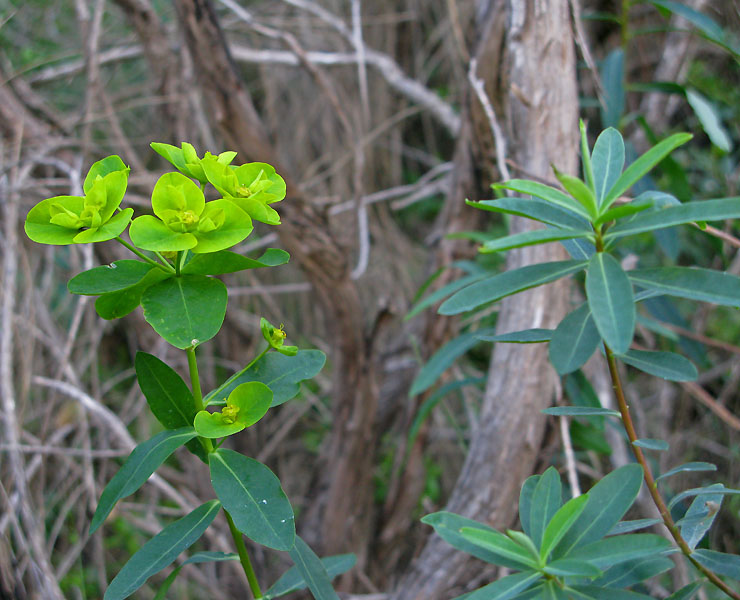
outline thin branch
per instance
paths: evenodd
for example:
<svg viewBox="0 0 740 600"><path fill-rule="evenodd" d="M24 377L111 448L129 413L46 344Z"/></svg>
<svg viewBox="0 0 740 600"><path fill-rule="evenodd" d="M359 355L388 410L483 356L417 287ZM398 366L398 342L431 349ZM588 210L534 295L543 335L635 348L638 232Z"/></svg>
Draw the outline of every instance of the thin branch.
<svg viewBox="0 0 740 600"><path fill-rule="evenodd" d="M729 411L726 407L719 403L703 388L699 385L693 382L681 382L681 386L692 396L708 408L727 425L737 431L740 431L740 419Z"/></svg>

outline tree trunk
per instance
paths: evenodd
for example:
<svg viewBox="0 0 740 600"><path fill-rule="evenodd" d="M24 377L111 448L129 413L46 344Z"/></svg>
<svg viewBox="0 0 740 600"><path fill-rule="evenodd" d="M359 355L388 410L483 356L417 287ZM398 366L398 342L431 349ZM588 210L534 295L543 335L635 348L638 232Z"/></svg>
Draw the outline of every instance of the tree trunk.
<svg viewBox="0 0 740 600"><path fill-rule="evenodd" d="M549 178L551 162L564 172L575 173L578 153L577 118L578 110L573 37L567 0L507 0L508 26L506 31L503 86L492 98L494 105L503 104L502 123L506 135L510 159L525 173L516 175ZM482 410L463 469L446 509L500 527L510 526L515 518L519 488L532 469L541 443L545 420L539 411L551 404L556 378L547 360L547 346L541 345L500 344L495 347L488 373L489 377ZM433 600L447 598L470 578L475 568L470 557L452 548L436 536L432 536L406 576L401 580L391 597L395 600ZM564 316L566 309L566 282L559 282L503 300L498 320L498 331L503 332L539 327L552 327ZM564 258L564 252L560 246L547 245L522 249L508 254L507 269ZM512 233L530 229L531 221L512 219ZM489 94L494 81L487 81Z"/></svg>

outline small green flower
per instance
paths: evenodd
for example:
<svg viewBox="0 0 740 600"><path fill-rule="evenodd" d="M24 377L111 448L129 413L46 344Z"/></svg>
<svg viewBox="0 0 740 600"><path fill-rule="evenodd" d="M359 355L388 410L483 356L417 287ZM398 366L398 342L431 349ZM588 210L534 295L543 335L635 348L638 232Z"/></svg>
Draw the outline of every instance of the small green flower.
<svg viewBox="0 0 740 600"><path fill-rule="evenodd" d="M152 207L156 217L148 215L136 218L130 227L130 236L134 244L143 249L153 251L172 251L191 250L195 253L216 252L230 247L240 242L250 234L253 228L251 218L235 204L224 199L207 202L200 188L189 178L179 173L167 173L157 181L152 194Z"/></svg>
<svg viewBox="0 0 740 600"><path fill-rule="evenodd" d="M199 158L193 146L187 142L183 142L180 148L164 143L151 142L150 147L176 167L181 173L205 185L208 181L201 164L202 159ZM231 151L227 151L215 156L206 151L204 158L213 158L216 162L225 166L230 164L238 153Z"/></svg>
<svg viewBox="0 0 740 600"><path fill-rule="evenodd" d="M133 214L133 209L129 208L116 214L126 190L129 169L118 156L113 155L93 164L83 184L84 196L59 196L43 200L29 211L25 224L25 231L29 238L39 243L59 245L64 245L105 241L115 238L125 230Z"/></svg>
<svg viewBox="0 0 740 600"><path fill-rule="evenodd" d="M284 342L287 336L282 324L279 328L276 328L269 323L266 319L261 318L260 325L263 336L270 346L282 354L289 356L294 356L297 354L298 350L297 346L284 346Z"/></svg>
<svg viewBox="0 0 740 600"><path fill-rule="evenodd" d="M282 178L271 165L264 163L249 163L236 167L224 165L213 157L204 157L201 164L208 180L222 195L226 199L235 203L255 220L272 225L280 224L279 214L268 205L282 200L286 194L286 184Z"/></svg>
<svg viewBox="0 0 740 600"><path fill-rule="evenodd" d="M237 433L259 421L266 413L272 404L273 394L270 388L261 382L248 382L238 386L231 392L226 400L226 405L221 412L211 413L205 410L197 412L194 421L195 430L200 436L213 439L227 436Z"/></svg>

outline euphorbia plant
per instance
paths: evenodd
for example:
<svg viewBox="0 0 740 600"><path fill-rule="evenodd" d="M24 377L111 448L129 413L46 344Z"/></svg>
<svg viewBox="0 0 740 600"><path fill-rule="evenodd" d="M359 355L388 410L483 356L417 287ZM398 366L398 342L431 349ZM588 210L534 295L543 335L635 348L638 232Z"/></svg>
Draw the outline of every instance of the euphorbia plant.
<svg viewBox="0 0 740 600"><path fill-rule="evenodd" d="M83 185L84 197L60 196L43 200L29 211L25 226L28 237L39 243L63 245L116 240L137 256L80 273L67 284L71 293L96 296L95 309L104 320L121 317L141 306L146 320L163 339L186 353L190 379L189 387L170 365L140 350L134 361L138 382L152 412L165 429L136 447L103 491L89 531L100 528L119 500L136 492L174 451L184 445L208 465L215 497L164 528L131 557L108 586L104 600L125 599L197 541L223 509L237 553L197 552L182 564L230 560L240 560L254 599L274 598L307 586L318 600L337 599L330 579L354 565L354 556L346 555L319 559L296 534L293 509L273 471L256 460L221 446L231 437L256 424L270 409L296 396L301 381L313 377L326 362L323 353L285 345L286 332L261 319L261 330L266 346L249 364L204 397L198 372L196 349L218 333L224 321L228 297L227 288L216 276L248 269L272 267L286 263L290 256L281 249L269 249L256 260L227 250L245 239L253 230L252 218L274 225L280 224L278 212L267 206L285 198L285 183L272 167L260 162L233 167L234 151L200 158L190 143L177 147L155 142L152 147L179 170L159 177L151 196L153 215L141 215L132 221L133 208L121 209L129 171L119 156L110 156L92 165ZM248 555L243 535L264 546L289 553L296 565L263 593ZM181 567L177 567L161 586L156 597L163 599ZM222 198L206 201L206 185L211 184ZM129 225L130 242L121 237Z"/></svg>
<svg viewBox="0 0 740 600"><path fill-rule="evenodd" d="M740 556L697 547L713 523L725 495L740 493L721 484L687 490L668 499L660 483L679 472L717 470L713 464L695 462L677 466L657 477L644 452L667 450L666 441L638 438L618 367L620 362L657 377L681 382L697 378L697 370L689 360L672 352L643 350L632 346L641 301L663 295L740 308L740 277L714 270L682 266L624 269L619 259L621 250L629 236L684 224L740 218L740 197L682 203L664 192L645 192L633 199L624 197L631 187L673 150L692 136L678 133L657 144L624 169L625 147L621 135L610 127L599 136L591 153L581 124L583 180L554 170L563 190L538 182L514 179L492 187L525 195L468 203L483 210L525 217L542 223L545 227L483 242L481 252L498 252L548 242L562 242L572 259L531 265L495 275L477 273L447 289L452 295L440 305L439 313L450 315L472 311L518 292L583 272L585 301L569 313L554 330L536 329L500 334L482 333L479 340L515 343L549 343L550 361L560 376L575 372L600 348L607 361L618 411L599 407L562 406L544 410L551 415L617 419L629 441L636 462L611 472L586 494L563 503L560 480L554 469L527 479L520 493L519 516L523 531L498 532L482 524L448 513L435 513L424 518L447 542L484 560L518 572L464 596L466 600L525 599L617 600L650 597L627 589L674 566L666 556L680 551L701 577L670 597L675 600L689 600L707 580L731 598L740 599L740 593L721 577L740 581ZM643 480L661 518L619 522L636 497ZM626 534L662 522L672 543L654 534ZM695 496L687 511L679 512L679 502Z"/></svg>

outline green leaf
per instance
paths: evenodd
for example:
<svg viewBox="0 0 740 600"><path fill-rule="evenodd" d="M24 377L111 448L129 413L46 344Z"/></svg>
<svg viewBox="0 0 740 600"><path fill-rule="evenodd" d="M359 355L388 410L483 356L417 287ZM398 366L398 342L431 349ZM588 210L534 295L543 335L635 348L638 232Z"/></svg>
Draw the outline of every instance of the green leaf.
<svg viewBox="0 0 740 600"><path fill-rule="evenodd" d="M556 177L567 192L581 204L586 210L589 215L590 219L595 219L597 215L596 199L593 192L583 181L576 177L560 172L553 166Z"/></svg>
<svg viewBox="0 0 740 600"><path fill-rule="evenodd" d="M445 511L440 511L422 517L421 522L433 527L438 535L446 542L455 548L486 562L520 570L522 564L498 553L473 543L460 534L462 528L471 529L476 528L483 531L498 533L498 535L504 536L485 524Z"/></svg>
<svg viewBox="0 0 740 600"><path fill-rule="evenodd" d="M612 187L619 177L624 166L625 156L625 149L622 137L618 130L610 127L602 132L596 140L591 158L592 163L596 197L600 207Z"/></svg>
<svg viewBox="0 0 740 600"><path fill-rule="evenodd" d="M173 570L171 574L166 578L159 588L153 600L166 600L169 589L183 567L188 564L197 564L211 562L218 562L239 560L238 554L234 553L227 553L211 551L209 552L200 552L195 554Z"/></svg>
<svg viewBox="0 0 740 600"><path fill-rule="evenodd" d="M641 466L637 464L631 464L619 468L602 478L588 493L589 498L585 508L577 521L569 530L553 551L553 558L570 557L570 552L575 548L581 548L585 545L600 539L621 519L632 504L638 493L642 483L643 473Z"/></svg>
<svg viewBox="0 0 740 600"><path fill-rule="evenodd" d="M538 569L538 563L527 550L508 537L494 530L490 531L484 530L476 527L464 527L460 529L460 533L464 539L490 552L501 556L517 564L519 570L530 569Z"/></svg>
<svg viewBox="0 0 740 600"><path fill-rule="evenodd" d="M622 361L642 371L661 378L672 381L693 381L699 376L695 366L687 359L680 355L671 352L657 351L629 350L626 354L618 356Z"/></svg>
<svg viewBox="0 0 740 600"><path fill-rule="evenodd" d="M508 250L516 248L569 239L580 238L591 239L593 232L588 230L579 230L548 228L519 233L488 241L485 242L480 249L480 253L489 253Z"/></svg>
<svg viewBox="0 0 740 600"><path fill-rule="evenodd" d="M578 308L567 315L559 324L552 335L549 346L549 353L550 361L558 374L563 375L576 371L589 359L601 342L601 338L592 318L588 304L584 303Z"/></svg>
<svg viewBox="0 0 740 600"><path fill-rule="evenodd" d="M496 330L492 328L488 328L475 332L466 332L443 345L422 367L411 385L409 396L418 395L432 386L446 369L452 365L454 361L480 342L477 335L493 335Z"/></svg>
<svg viewBox="0 0 740 600"><path fill-rule="evenodd" d="M528 194L549 202L581 217L590 222L590 216L587 210L583 207L575 200L563 192L553 187L540 183L527 180L514 179L501 183L492 185L493 190L506 189L524 194Z"/></svg>
<svg viewBox="0 0 740 600"><path fill-rule="evenodd" d="M586 276L586 291L592 316L598 330L605 343L617 354L626 354L632 341L635 325L636 315L632 285L629 279L615 258L602 252L594 255L589 263Z"/></svg>
<svg viewBox="0 0 740 600"><path fill-rule="evenodd" d="M146 250L160 252L170 252L188 250L194 248L198 242L197 238L192 234L187 232L177 232L170 229L160 220L151 215L145 215L134 219L129 230L131 241L138 247Z"/></svg>
<svg viewBox="0 0 740 600"><path fill-rule="evenodd" d="M640 559L660 554L672 548L670 541L659 535L644 533L642 534L632 534L608 537L576 548L568 553L568 558L586 560L600 568L607 568L623 562Z"/></svg>
<svg viewBox="0 0 740 600"><path fill-rule="evenodd" d="M540 552L540 558L546 560L552 550L568 531L578 518L583 511L588 500L588 493L570 500L558 510L548 523L543 536Z"/></svg>
<svg viewBox="0 0 740 600"><path fill-rule="evenodd" d="M561 406L544 409L540 412L553 416L612 416L621 418L619 411L604 408L579 406Z"/></svg>
<svg viewBox="0 0 740 600"><path fill-rule="evenodd" d="M565 589L570 594L576 592L581 595L571 595L576 600L586 599L601 600L654 600L651 596L635 592L613 588L590 585L575 585Z"/></svg>
<svg viewBox="0 0 740 600"><path fill-rule="evenodd" d="M590 563L584 560L567 559L559 559L548 564L544 569L545 573L559 577L586 577L590 578L602 576L602 571Z"/></svg>
<svg viewBox="0 0 740 600"><path fill-rule="evenodd" d="M706 134L714 145L724 152L730 152L732 149L732 143L727 131L723 125L719 114L715 106L697 91L688 89L686 92L686 97Z"/></svg>
<svg viewBox="0 0 740 600"><path fill-rule="evenodd" d="M530 530L528 534L537 547L542 547L543 537L549 522L562 506L562 487L558 471L553 467L549 467L540 477L533 491L530 513L528 517Z"/></svg>
<svg viewBox="0 0 740 600"><path fill-rule="evenodd" d="M683 517L675 524L681 529L681 535L689 547L693 550L711 527L715 519L719 512L724 497L721 493L714 496L712 494L696 497ZM721 483L714 486L708 486L708 489L715 487L722 489Z"/></svg>
<svg viewBox="0 0 740 600"><path fill-rule="evenodd" d="M531 537L532 528L531 527L531 515L534 492L541 477L540 474L530 476L526 479L520 491L519 504L519 518L524 532Z"/></svg>
<svg viewBox="0 0 740 600"><path fill-rule="evenodd" d="M694 550L691 556L704 566L718 574L726 576L740 581L740 556L734 554L730 554L704 549Z"/></svg>
<svg viewBox="0 0 740 600"><path fill-rule="evenodd" d="M682 472L695 472L716 471L717 469L716 465L706 462L688 462L671 469L656 478L656 481L663 479Z"/></svg>
<svg viewBox="0 0 740 600"><path fill-rule="evenodd" d="M290 551L290 555L302 578L316 600L339 600L339 599L331 583L331 579L324 564L305 542L301 538L296 536L295 541L295 545Z"/></svg>
<svg viewBox="0 0 740 600"><path fill-rule="evenodd" d="M737 58L739 51L733 40L729 38L725 30L709 16L683 3L671 0L650 0L655 6L663 8L671 12L684 18L697 28L704 37L727 50Z"/></svg>
<svg viewBox="0 0 740 600"><path fill-rule="evenodd" d="M192 426L194 417L197 412L194 399L188 387L179 375L165 363L153 355L140 351L135 356L135 368L139 385L147 401L152 412L164 427L171 429L175 429Z"/></svg>
<svg viewBox="0 0 740 600"><path fill-rule="evenodd" d="M507 296L547 283L551 282L584 269L588 263L581 261L569 260L535 264L497 274L472 284L458 291L441 305L438 312L444 315L452 315L471 310L483 304L496 301Z"/></svg>
<svg viewBox="0 0 740 600"><path fill-rule="evenodd" d="M68 288L71 293L82 295L99 295L129 288L141 282L144 278L155 266L136 260L119 260L108 265L96 267L75 276L68 283Z"/></svg>
<svg viewBox="0 0 740 600"><path fill-rule="evenodd" d="M669 596L666 600L691 600L696 593L701 587L704 583L704 581L695 581L683 587L679 590Z"/></svg>
<svg viewBox="0 0 740 600"><path fill-rule="evenodd" d="M104 595L104 600L123 600L141 587L148 578L171 564L179 554L198 540L213 520L220 509L221 505L217 500L212 500L200 506L184 517L166 527L133 555L110 584Z"/></svg>
<svg viewBox="0 0 740 600"><path fill-rule="evenodd" d="M284 573L265 593L264 598L268 600L299 590L305 589L307 585L298 567L294 566ZM353 554L344 554L322 558L320 560L330 579L331 579L350 570L356 563L356 556Z"/></svg>
<svg viewBox="0 0 740 600"><path fill-rule="evenodd" d="M98 176L103 177L113 172L122 171L128 175L130 168L126 166L120 157L116 155L111 155L103 159L94 163L90 168L83 183L83 191L86 195L91 190Z"/></svg>
<svg viewBox="0 0 740 600"><path fill-rule="evenodd" d="M163 431L146 441L140 444L134 449L116 474L104 488L90 526L90 535L96 531L105 520L119 500L130 495L140 488L166 459L179 447L197 436L192 427L184 427L178 429Z"/></svg>
<svg viewBox="0 0 740 600"><path fill-rule="evenodd" d="M596 192L595 181L591 155L589 148L586 127L582 119L579 119L579 126L581 146L581 159L583 174L583 178L590 190L594 193Z"/></svg>
<svg viewBox="0 0 740 600"><path fill-rule="evenodd" d="M601 205L608 208L615 200L621 196L649 171L676 148L688 142L693 136L687 133L677 133L660 142L645 153L632 163L620 176L614 184Z"/></svg>
<svg viewBox="0 0 740 600"><path fill-rule="evenodd" d="M139 385L146 399L150 409L159 422L167 429L175 429L192 426L196 412L195 401L188 387L179 375L165 363L153 355L138 351L135 358L135 368ZM198 440L191 440L186 444L187 448L204 462L208 462L202 443Z"/></svg>
<svg viewBox="0 0 740 600"><path fill-rule="evenodd" d="M698 488L693 488L682 492L673 497L669 503L667 508L671 509L679 502L688 497L697 496L729 495L736 495L740 494L740 490L730 488L726 488L721 484L712 484L714 485Z"/></svg>
<svg viewBox="0 0 740 600"><path fill-rule="evenodd" d="M210 275L218 275L237 272L242 270L278 266L289 262L290 255L284 250L269 247L259 259L252 259L227 250L211 253L193 255L192 259L183 267L182 274Z"/></svg>
<svg viewBox="0 0 740 600"><path fill-rule="evenodd" d="M637 199L627 203L613 206L605 212L598 218L594 222L594 226L598 227L605 223L615 220L621 219L625 217L630 216L651 208L653 204L651 200L640 201Z"/></svg>
<svg viewBox="0 0 740 600"><path fill-rule="evenodd" d="M701 221L713 221L740 218L740 197L727 198L689 202L677 205L666 204L651 211L615 225L608 230L604 237L605 241L629 235Z"/></svg>
<svg viewBox="0 0 740 600"><path fill-rule="evenodd" d="M646 518L644 519L639 519L627 521L622 521L616 524L606 535L618 535L635 531L649 527L656 524L663 523L662 519L656 518Z"/></svg>
<svg viewBox="0 0 740 600"><path fill-rule="evenodd" d="M608 127L618 128L621 118L625 111L625 96L624 51L618 47L613 50L604 58L600 70L600 75L604 90L605 104L601 108L601 122L603 126Z"/></svg>
<svg viewBox="0 0 740 600"><path fill-rule="evenodd" d="M536 582L542 578L542 574L537 572L529 571L506 576L475 591L465 596L465 600L509 600L528 589Z"/></svg>
<svg viewBox="0 0 740 600"><path fill-rule="evenodd" d="M657 557L655 558L642 558L637 560L627 561L609 568L603 576L593 581L592 585L619 588L623 588L631 586L669 570L675 567L674 561L666 557Z"/></svg>
<svg viewBox="0 0 740 600"><path fill-rule="evenodd" d="M209 454L209 462L213 487L224 508L230 513L237 528L248 537L258 543L279 550L288 551L293 548L295 537L294 515L290 503L282 489L278 479L269 468L257 461L230 450L223 448Z"/></svg>
<svg viewBox="0 0 740 600"><path fill-rule="evenodd" d="M228 436L237 433L259 421L266 413L272 404L273 394L269 387L259 382L247 382L239 385L229 394L224 411L213 413L203 410L197 413L194 420L194 428L200 436L212 439Z"/></svg>
<svg viewBox="0 0 740 600"><path fill-rule="evenodd" d="M649 290L669 295L695 300L730 306L740 307L740 278L725 272L699 268L677 267L657 268L630 270L629 277L633 284Z"/></svg>
<svg viewBox="0 0 740 600"><path fill-rule="evenodd" d="M667 451L669 448L669 444L665 440L648 438L644 438L635 440L632 444L643 449L659 451Z"/></svg>
<svg viewBox="0 0 740 600"><path fill-rule="evenodd" d="M466 200L466 204L486 211L495 212L520 216L558 227L570 229L582 229L588 226L588 221L582 217L549 202L535 198L519 198L513 197L475 202Z"/></svg>
<svg viewBox="0 0 740 600"><path fill-rule="evenodd" d="M277 406L296 396L300 390L300 382L313 378L324 366L326 359L325 354L318 350L299 350L295 356L288 356L274 352L269 353L264 356L255 364L238 372L232 376L223 384L216 389L207 394L204 400L204 405L214 405L223 404L222 399L226 397L240 384L252 381L257 381L265 384L273 391L272 407Z"/></svg>
<svg viewBox="0 0 740 600"><path fill-rule="evenodd" d="M171 275L162 269L156 268L152 268L139 283L131 287L119 291L107 293L98 297L95 303L95 310L102 319L110 320L122 317L130 313L139 306L143 292L149 287L171 277Z"/></svg>
<svg viewBox="0 0 740 600"><path fill-rule="evenodd" d="M195 346L214 337L220 329L225 315L227 300L226 286L219 280L207 277L194 275L186 275L169 279L148 288L142 296L141 301L145 319L161 337L177 348L186 349Z"/></svg>
<svg viewBox="0 0 740 600"><path fill-rule="evenodd" d="M533 328L531 329L506 333L502 334L491 335L479 333L475 336L481 341L510 343L537 343L550 341L553 331L549 329Z"/></svg>

